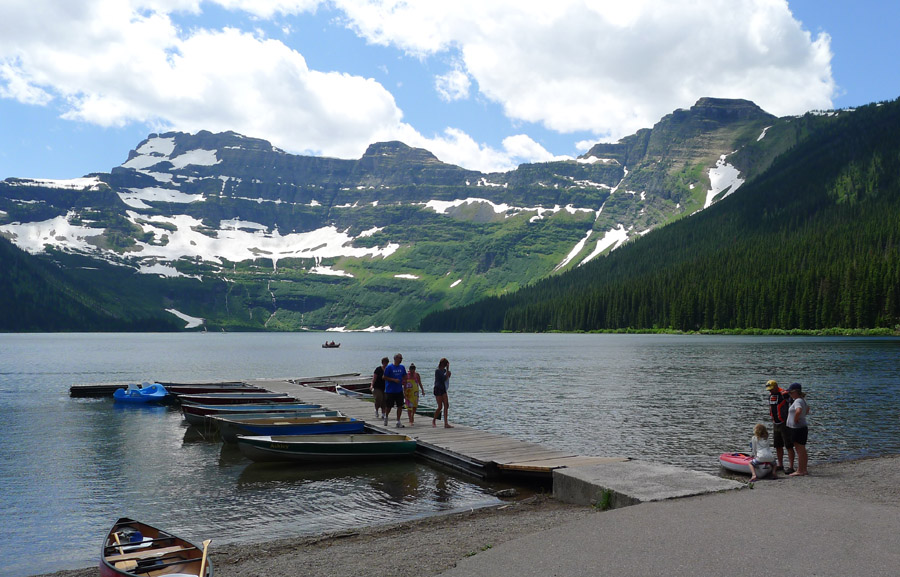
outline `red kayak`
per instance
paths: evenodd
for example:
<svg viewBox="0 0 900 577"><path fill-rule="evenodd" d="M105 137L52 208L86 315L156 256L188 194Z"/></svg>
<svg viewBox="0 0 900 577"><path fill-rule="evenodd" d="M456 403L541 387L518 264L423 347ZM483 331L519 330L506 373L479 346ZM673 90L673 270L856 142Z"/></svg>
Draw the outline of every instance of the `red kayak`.
<svg viewBox="0 0 900 577"><path fill-rule="evenodd" d="M749 454L743 453L724 453L718 458L722 467L730 471L750 475L750 469L749 465L752 458ZM766 477L772 473L772 465L767 463L761 463L755 467L758 478Z"/></svg>

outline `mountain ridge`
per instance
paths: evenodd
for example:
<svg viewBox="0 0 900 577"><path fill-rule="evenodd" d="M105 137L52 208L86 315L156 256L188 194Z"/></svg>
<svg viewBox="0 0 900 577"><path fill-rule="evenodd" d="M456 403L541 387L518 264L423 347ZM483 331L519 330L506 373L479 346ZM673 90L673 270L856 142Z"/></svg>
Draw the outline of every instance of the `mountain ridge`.
<svg viewBox="0 0 900 577"><path fill-rule="evenodd" d="M158 278L140 298L153 300L163 319L168 309L236 330L285 330L383 326L412 330L426 313L513 291L550 275L576 268L651 230L690 215L735 192L743 183L741 170L758 173L779 154L804 138L806 133L789 128L793 119L776 119L746 100L702 99L689 110L672 112L650 128L610 145L597 145L576 160L524 164L507 173L480 173L442 162L430 152L398 142L373 143L358 160L291 155L265 141L231 132L159 133L142 140L119 167L65 184L10 178L0 182L0 233L34 254L56 250L55 260L65 265L66 255L83 255ZM822 117L805 120L808 132L833 120Z"/></svg>

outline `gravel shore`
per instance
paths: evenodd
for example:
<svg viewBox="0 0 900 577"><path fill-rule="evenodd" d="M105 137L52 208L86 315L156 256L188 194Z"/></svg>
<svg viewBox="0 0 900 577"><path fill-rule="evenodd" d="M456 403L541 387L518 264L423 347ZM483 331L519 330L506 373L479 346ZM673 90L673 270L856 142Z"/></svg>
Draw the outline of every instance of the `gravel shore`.
<svg viewBox="0 0 900 577"><path fill-rule="evenodd" d="M210 554L218 577L292 577L302 575L316 575L322 577L345 577L353 575L372 577L423 577L440 574L453 566L460 560L510 540L603 513L592 508L563 504L543 494L493 507L427 518L416 521L303 538L283 539L259 544L212 546ZM851 496L857 500L896 507L900 499L900 455L838 463L811 465L809 476L804 478L783 478L775 483L760 482L757 487L765 490L793 483L802 484L804 491L834 496ZM96 577L98 568L94 567L77 570L56 572L42 577Z"/></svg>

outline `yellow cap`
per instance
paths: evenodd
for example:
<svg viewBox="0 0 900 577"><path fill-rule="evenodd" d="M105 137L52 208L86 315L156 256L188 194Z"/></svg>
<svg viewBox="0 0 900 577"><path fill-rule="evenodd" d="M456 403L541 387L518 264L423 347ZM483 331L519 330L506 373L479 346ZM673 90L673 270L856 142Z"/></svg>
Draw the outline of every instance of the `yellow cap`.
<svg viewBox="0 0 900 577"><path fill-rule="evenodd" d="M770 391L778 387L776 380L770 380L766 382L766 387L765 385L766 390Z"/></svg>

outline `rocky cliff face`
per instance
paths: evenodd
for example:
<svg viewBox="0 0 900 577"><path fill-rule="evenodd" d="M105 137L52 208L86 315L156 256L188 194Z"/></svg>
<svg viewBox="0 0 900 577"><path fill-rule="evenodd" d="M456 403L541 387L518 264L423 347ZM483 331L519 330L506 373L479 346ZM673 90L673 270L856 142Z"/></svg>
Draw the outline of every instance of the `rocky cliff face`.
<svg viewBox="0 0 900 577"><path fill-rule="evenodd" d="M803 135L747 101L706 98L615 144L598 144L582 157L569 161L523 165L509 173L486 174L443 163L430 152L397 142L375 143L357 160L291 155L265 141L233 133L153 134L138 145L119 168L64 183L8 179L0 184L0 233L34 254L50 248L119 263L142 273L179 280L160 298L173 308L216 324L275 329L384 326L411 328L428 311L507 291L586 262L651 229L694 212L735 191L750 170L758 172L777 152ZM202 284L184 291L185 278Z"/></svg>

